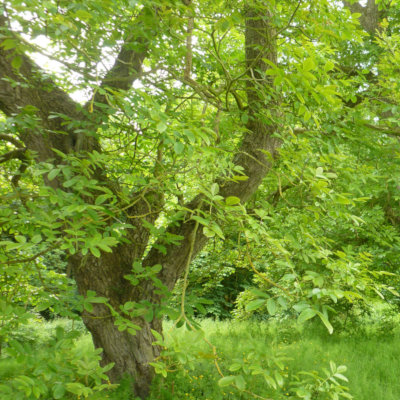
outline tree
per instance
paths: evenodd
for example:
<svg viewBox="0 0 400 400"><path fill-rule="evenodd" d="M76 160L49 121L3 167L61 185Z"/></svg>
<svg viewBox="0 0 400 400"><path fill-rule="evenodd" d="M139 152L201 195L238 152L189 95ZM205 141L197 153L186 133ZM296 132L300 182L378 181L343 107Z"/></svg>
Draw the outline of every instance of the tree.
<svg viewBox="0 0 400 400"><path fill-rule="evenodd" d="M355 95L347 86L353 72L337 68L336 53L362 42L363 31L357 29L357 16L334 2L322 1L317 4L290 1L210 2L161 0L136 2L124 0L79 2L55 1L14 1L3 3L0 18L2 41L0 48L0 108L4 115L1 162L8 167L2 177L7 197L14 200L18 213L3 211L2 230L8 236L1 245L13 255L2 254L3 263L10 265L28 262L57 247L69 253L68 269L86 303L82 316L96 347L102 348L103 365L115 363L108 375L114 383L125 374L133 376L135 393L143 399L147 396L154 372L150 364L160 353L152 333L161 332L165 298L211 236L223 237L223 226L256 191L272 166L282 142L291 137L289 133L320 129L321 125L336 118L346 98ZM61 73L52 73L34 61L39 53L56 62ZM68 95L78 89L90 94L84 105ZM368 2L365 31L374 32L369 12L376 3ZM365 10L355 3L347 5L354 11Z"/></svg>

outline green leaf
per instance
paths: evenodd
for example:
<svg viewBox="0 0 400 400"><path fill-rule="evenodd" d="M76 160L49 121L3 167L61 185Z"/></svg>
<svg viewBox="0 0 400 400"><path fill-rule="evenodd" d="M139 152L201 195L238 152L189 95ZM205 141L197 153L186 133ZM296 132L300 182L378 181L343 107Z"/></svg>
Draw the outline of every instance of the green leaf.
<svg viewBox="0 0 400 400"><path fill-rule="evenodd" d="M17 242L22 244L26 243L26 237L21 235L16 235L15 238Z"/></svg>
<svg viewBox="0 0 400 400"><path fill-rule="evenodd" d="M235 384L237 388L241 391L245 390L246 386L246 382L243 376L242 375L239 375L235 376Z"/></svg>
<svg viewBox="0 0 400 400"><path fill-rule="evenodd" d="M73 383L67 383L65 386L67 390L68 391L76 395L81 396L84 392L85 387L83 384L75 382L71 382Z"/></svg>
<svg viewBox="0 0 400 400"><path fill-rule="evenodd" d="M248 311L253 311L259 308L265 304L266 302L266 300L264 299L256 299L258 300L254 300L248 303L245 308L247 312Z"/></svg>
<svg viewBox="0 0 400 400"><path fill-rule="evenodd" d="M347 367L345 365L341 365L337 367L337 371L338 373L342 373L347 371Z"/></svg>
<svg viewBox="0 0 400 400"><path fill-rule="evenodd" d="M272 316L276 314L277 309L275 300L273 298L269 298L267 301L266 305L267 307L268 313Z"/></svg>
<svg viewBox="0 0 400 400"><path fill-rule="evenodd" d="M218 235L221 239L225 239L225 237L222 230L218 224L214 222L208 227L210 229Z"/></svg>
<svg viewBox="0 0 400 400"><path fill-rule="evenodd" d="M235 376L231 376L226 376L220 379L219 378L218 385L221 387L225 387L230 385L234 383L235 381Z"/></svg>
<svg viewBox="0 0 400 400"><path fill-rule="evenodd" d="M216 183L214 183L211 185L210 192L214 197L217 193L218 195L219 189L219 185Z"/></svg>
<svg viewBox="0 0 400 400"><path fill-rule="evenodd" d="M206 237L211 238L215 237L215 232L207 227L204 226L203 229L203 233Z"/></svg>
<svg viewBox="0 0 400 400"><path fill-rule="evenodd" d="M90 302L86 301L85 301L83 305L85 310L89 312L93 312L93 306Z"/></svg>
<svg viewBox="0 0 400 400"><path fill-rule="evenodd" d="M96 247L90 247L89 249L92 254L96 257L99 258L101 255L100 250Z"/></svg>
<svg viewBox="0 0 400 400"><path fill-rule="evenodd" d="M194 214L191 218L196 221L200 223L201 225L206 226L208 227L210 223L210 221L199 216L195 215Z"/></svg>
<svg viewBox="0 0 400 400"><path fill-rule="evenodd" d="M333 328L327 317L322 313L321 312L317 312L317 313L321 320L324 324L328 330L331 335L333 332Z"/></svg>
<svg viewBox="0 0 400 400"><path fill-rule="evenodd" d="M51 181L52 180L56 177L57 177L61 170L60 168L56 168L56 169L51 170L48 175L48 179Z"/></svg>
<svg viewBox="0 0 400 400"><path fill-rule="evenodd" d="M297 320L298 322L298 323L302 324L306 321L312 318L316 315L317 315L317 311L315 309L309 308L305 308L300 314Z"/></svg>
<svg viewBox="0 0 400 400"><path fill-rule="evenodd" d="M81 20L86 22L90 21L93 17L93 15L89 12L83 9L79 9L75 12L75 16Z"/></svg>
<svg viewBox="0 0 400 400"><path fill-rule="evenodd" d="M306 71L310 71L314 69L316 65L315 66L315 62L313 58L307 58L303 63L303 70Z"/></svg>
<svg viewBox="0 0 400 400"><path fill-rule="evenodd" d="M42 238L41 234L35 234L32 238L32 240L31 238L32 243L37 244L41 242L42 240Z"/></svg>
<svg viewBox="0 0 400 400"><path fill-rule="evenodd" d="M323 168L321 167L317 167L316 172L316 177L320 177L324 178L325 176L323 174Z"/></svg>
<svg viewBox="0 0 400 400"><path fill-rule="evenodd" d="M112 197L112 195L108 194L104 194L97 196L95 200L95 205L99 205L103 204L106 200Z"/></svg>
<svg viewBox="0 0 400 400"><path fill-rule="evenodd" d="M234 372L240 370L242 368L242 364L238 363L236 363L232 364L229 368L229 371Z"/></svg>
<svg viewBox="0 0 400 400"><path fill-rule="evenodd" d="M275 371L274 374L275 379L279 387L282 387L284 383L284 380L281 374L277 371Z"/></svg>
<svg viewBox="0 0 400 400"><path fill-rule="evenodd" d="M327 72L328 72L334 69L334 65L335 66L333 62L329 60L328 60L324 67L324 71Z"/></svg>
<svg viewBox="0 0 400 400"><path fill-rule="evenodd" d="M3 47L4 50L10 50L17 47L18 43L15 39L8 38L3 41L2 41L0 46Z"/></svg>
<svg viewBox="0 0 400 400"><path fill-rule="evenodd" d="M248 176L242 175L236 175L231 178L235 181L245 181L249 179Z"/></svg>
<svg viewBox="0 0 400 400"><path fill-rule="evenodd" d="M64 396L66 389L64 385L60 383L56 383L52 388L53 396L54 399L62 399Z"/></svg>
<svg viewBox="0 0 400 400"><path fill-rule="evenodd" d="M166 126L165 122L161 121L157 124L156 128L158 132L162 133L166 131L167 129L167 124Z"/></svg>
<svg viewBox="0 0 400 400"><path fill-rule="evenodd" d="M238 197L234 196L228 196L225 200L226 205L230 206L235 205L240 203L240 199Z"/></svg>
<svg viewBox="0 0 400 400"><path fill-rule="evenodd" d="M76 184L77 180L77 177L75 177L73 178L68 180L63 183L63 185L66 189L67 188L71 187Z"/></svg>
<svg viewBox="0 0 400 400"><path fill-rule="evenodd" d="M343 381L347 382L349 381L348 378L343 375L339 373L336 373L334 376L339 379L343 380Z"/></svg>
<svg viewBox="0 0 400 400"><path fill-rule="evenodd" d="M241 120L243 124L247 124L249 119L249 118L247 113L243 113L241 116Z"/></svg>
<svg viewBox="0 0 400 400"><path fill-rule="evenodd" d="M20 66L21 68L22 62L23 61L21 56L20 55L16 55L18 56L15 56L12 60L11 64L14 69L19 70Z"/></svg>
<svg viewBox="0 0 400 400"><path fill-rule="evenodd" d="M183 143L179 142L175 142L174 145L174 150L177 155L178 153L178 155L183 153L184 149L184 147L185 147Z"/></svg>

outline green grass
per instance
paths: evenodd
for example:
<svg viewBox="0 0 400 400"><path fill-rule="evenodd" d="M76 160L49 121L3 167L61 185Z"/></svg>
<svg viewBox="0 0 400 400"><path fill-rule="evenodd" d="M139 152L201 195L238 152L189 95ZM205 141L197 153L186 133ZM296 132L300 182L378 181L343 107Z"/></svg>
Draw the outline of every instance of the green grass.
<svg viewBox="0 0 400 400"><path fill-rule="evenodd" d="M283 358L283 369L282 374L285 381L282 388L274 390L269 387L263 377L243 374L247 383L247 389L257 394L274 400L295 399L288 381L293 380L293 375L301 371L317 371L322 377L324 368L329 369L329 362L333 360L338 365L345 365L349 368L344 374L349 380L350 392L356 400L400 400L400 333L396 332L390 336L374 335L373 324L361 334L341 334L335 333L331 336L319 327L311 324L300 330L294 323L284 322L251 322L202 320L201 326L207 338L217 349L219 366L225 375L241 374L240 371L230 372L229 367L234 363L243 363L249 365L256 363L266 366L278 352ZM219 374L213 362L211 349L198 333L192 332L183 327L178 329L172 327L171 323L165 323L166 340L175 350L175 358L179 359L181 365L171 365L172 372L165 378L158 375L154 382L151 400L245 400L254 398L248 393L240 392L232 386L222 388L218 386ZM62 326L66 330L71 329L70 323L65 320L57 320L53 322L29 324L16 334L20 340L32 342L39 352L45 350L45 344L54 334L55 326ZM0 380L18 374L19 366L16 360L4 360L0 361ZM104 398L119 400L132 399L128 382L124 382L117 390L104 392ZM86 349L91 346L89 335L79 326L83 334L76 340L75 349ZM325 397L315 397L315 400L325 399ZM256 354L252 360L251 353Z"/></svg>
<svg viewBox="0 0 400 400"><path fill-rule="evenodd" d="M284 374L290 376L299 371L317 371L323 376L323 369L329 369L329 364L332 360L338 365L346 365L348 369L345 374L349 380L350 393L358 400L370 400L375 399L400 400L400 335L387 336L359 335L330 335L311 326L302 333L293 325L258 323L230 321L216 322L205 320L201 324L209 339L217 348L224 374L233 374L228 370L232 359L247 359L249 353L255 350L267 355L276 351L283 352L289 359L285 361ZM154 387L152 400L183 399L207 399L211 400L228 399L249 399L254 397L239 392L232 387L220 389L217 384L219 377L215 367L212 362L199 359L195 362L191 369L190 362L180 370L164 379L158 379ZM285 385L281 390L270 390L264 380L254 376L246 376L249 389L257 394L275 399L284 399L290 397L290 387ZM199 342L195 345L192 338L193 334L180 328L171 335L180 343L182 350L190 354L209 351L206 344Z"/></svg>

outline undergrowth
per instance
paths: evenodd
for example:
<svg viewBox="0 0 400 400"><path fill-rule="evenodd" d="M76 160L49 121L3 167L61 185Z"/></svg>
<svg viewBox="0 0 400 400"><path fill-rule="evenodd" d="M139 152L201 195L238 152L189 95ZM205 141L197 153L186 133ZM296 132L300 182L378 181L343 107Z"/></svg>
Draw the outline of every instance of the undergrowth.
<svg viewBox="0 0 400 400"><path fill-rule="evenodd" d="M247 386L253 392L273 400L294 399L293 387L286 383L292 381L299 371L305 371L321 373L324 368L329 369L330 361L347 367L346 375L350 392L356 400L368 400L375 399L396 400L400 399L400 383L397 375L400 370L400 339L399 324L386 335L381 326L377 322L375 331L373 320L369 321L365 328L357 331L328 334L317 325L311 324L300 327L289 321L256 322L246 321L215 321L206 319L201 322L201 327L212 344L216 346L219 366L225 375L232 374L229 370L233 363L250 364L249 353L257 352L268 358L270 354L281 353L284 366L282 372L284 383L281 388L271 389L260 376L247 375ZM171 367L167 377L157 376L153 385L150 400L245 400L253 398L249 393L239 391L232 386L220 387L217 382L221 378L215 366L212 353L209 347L198 334L184 328L173 328L171 323L165 322L164 328L167 343L180 353L180 363ZM80 352L90 354L90 336L79 323L72 326L68 320L56 320L52 322L34 322L14 333L20 343L29 343L40 359L53 358L54 346L49 346L55 334L55 326L61 327L67 332L73 329L81 332L71 349L75 356ZM17 360L3 355L0 359L0 383L4 383L21 373L21 366ZM130 400L135 398L130 391L130 382L126 378L117 389L102 391L101 398L119 400ZM325 398L316 396L316 400Z"/></svg>

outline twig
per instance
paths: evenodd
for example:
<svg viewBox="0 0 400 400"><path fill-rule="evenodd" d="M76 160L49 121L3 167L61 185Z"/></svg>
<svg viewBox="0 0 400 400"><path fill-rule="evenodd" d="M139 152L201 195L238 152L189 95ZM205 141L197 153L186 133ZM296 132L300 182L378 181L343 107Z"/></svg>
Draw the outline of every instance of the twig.
<svg viewBox="0 0 400 400"><path fill-rule="evenodd" d="M30 257L22 259L16 259L3 262L7 265L11 265L14 264L30 262L36 260L36 258L37 258L54 249L60 242L58 241L53 244L53 245L46 249L41 251Z"/></svg>

